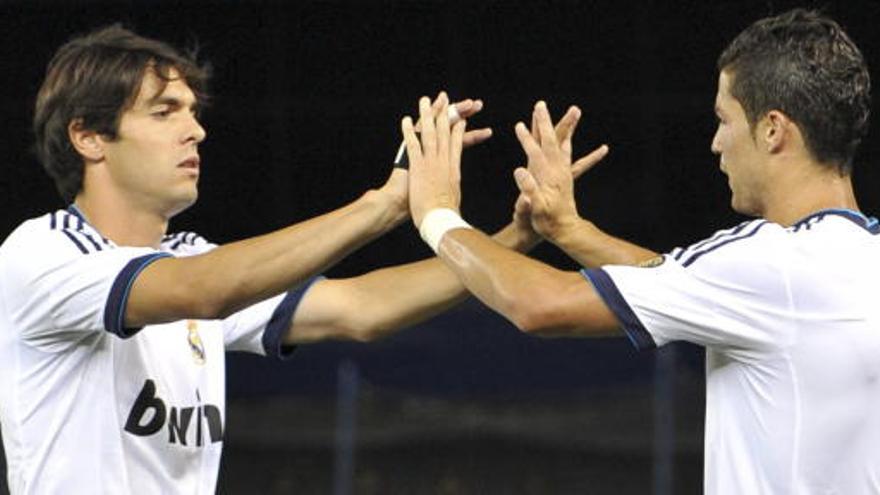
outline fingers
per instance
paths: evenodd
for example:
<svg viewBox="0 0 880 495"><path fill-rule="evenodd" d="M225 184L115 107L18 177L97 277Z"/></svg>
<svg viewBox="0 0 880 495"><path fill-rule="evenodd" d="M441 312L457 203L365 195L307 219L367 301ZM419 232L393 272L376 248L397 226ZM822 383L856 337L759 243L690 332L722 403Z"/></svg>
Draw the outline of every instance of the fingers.
<svg viewBox="0 0 880 495"><path fill-rule="evenodd" d="M519 167L514 170L514 176L518 189L525 195L528 200L537 189L538 187L533 175L524 167Z"/></svg>
<svg viewBox="0 0 880 495"><path fill-rule="evenodd" d="M444 92L441 92L438 101L440 101L441 107L439 113L435 116L434 131L436 133L437 151L440 156L445 157L449 156L450 131L448 110L448 98Z"/></svg>
<svg viewBox="0 0 880 495"><path fill-rule="evenodd" d="M465 99L454 104L456 110L463 119L469 118L482 110L483 104L482 100Z"/></svg>
<svg viewBox="0 0 880 495"><path fill-rule="evenodd" d="M537 140L532 135L522 122L518 122L515 126L515 133L524 151L530 160L541 153L541 150Z"/></svg>
<svg viewBox="0 0 880 495"><path fill-rule="evenodd" d="M578 122L581 116L581 110L575 106L571 106L560 120L556 123L555 130L557 139L561 142L568 138L570 139L573 135Z"/></svg>
<svg viewBox="0 0 880 495"><path fill-rule="evenodd" d="M419 162L422 157L422 151L412 120L408 115L401 120L401 127L407 152L410 162Z"/></svg>
<svg viewBox="0 0 880 495"><path fill-rule="evenodd" d="M581 114L580 109L575 106L571 106L563 117L557 124L555 128L555 131L557 139L560 143L560 148L567 156L571 157L572 147L572 140L573 134L579 120Z"/></svg>
<svg viewBox="0 0 880 495"><path fill-rule="evenodd" d="M489 138L492 134L491 129L479 129L466 134L466 123L463 119L451 127L449 123L449 115L447 111L449 105L447 93L441 91L437 98L432 102L426 97L419 98L419 110L420 118L418 123L414 125L410 117L405 117L400 124L404 135L404 144L411 161L415 159L420 160L425 157L438 156L445 160L454 158L456 165L460 160L462 149L468 137L472 142L479 142ZM419 126L421 131L417 133Z"/></svg>
<svg viewBox="0 0 880 495"><path fill-rule="evenodd" d="M421 143L423 155L432 156L436 153L436 132L432 113L428 97L421 97L419 101L420 120L421 130Z"/></svg>
<svg viewBox="0 0 880 495"><path fill-rule="evenodd" d="M449 159L449 163L453 164L452 171L452 175L453 179L456 183L460 183L460 162L462 150L462 141L465 131L466 125L466 121L459 121L453 126L450 140Z"/></svg>
<svg viewBox="0 0 880 495"><path fill-rule="evenodd" d="M530 128L532 136L536 142L540 142L540 137L539 133L536 119L536 115L533 108L533 112L531 118L531 124Z"/></svg>
<svg viewBox="0 0 880 495"><path fill-rule="evenodd" d="M531 215L531 202L528 197L524 194L520 194L517 198L514 207L514 212L515 216L526 218Z"/></svg>
<svg viewBox="0 0 880 495"><path fill-rule="evenodd" d="M487 140L492 137L493 133L491 128L482 128L480 129L466 131L463 136L463 146L466 147L472 146L483 142Z"/></svg>
<svg viewBox="0 0 880 495"><path fill-rule="evenodd" d="M571 169L573 177L577 178L602 160L609 153L609 146L603 144L585 156L579 159L574 163L572 165Z"/></svg>
<svg viewBox="0 0 880 495"><path fill-rule="evenodd" d="M442 106L442 96L444 95L444 91L440 91L431 104L432 116L437 116Z"/></svg>
<svg viewBox="0 0 880 495"><path fill-rule="evenodd" d="M537 126L542 148L548 151L553 150L559 146L546 103L540 100L535 106L534 115L535 122Z"/></svg>

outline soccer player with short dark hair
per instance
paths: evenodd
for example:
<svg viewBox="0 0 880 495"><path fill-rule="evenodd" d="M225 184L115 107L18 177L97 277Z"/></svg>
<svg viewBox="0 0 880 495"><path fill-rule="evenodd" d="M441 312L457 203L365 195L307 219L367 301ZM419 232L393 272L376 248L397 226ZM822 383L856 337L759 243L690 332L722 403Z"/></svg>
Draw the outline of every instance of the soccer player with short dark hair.
<svg viewBox="0 0 880 495"><path fill-rule="evenodd" d="M422 134L417 138L408 117L402 124L410 161L410 202L413 220L427 241L473 294L527 332L539 335L590 336L624 332L638 349L650 349L679 339L706 347L707 387L704 485L706 494L830 494L867 495L880 493L880 317L875 299L880 292L880 223L859 211L851 180L853 154L866 132L870 100L869 75L862 54L837 23L817 13L799 9L753 23L721 55L715 109L719 122L711 147L729 181L734 210L757 218L661 256L607 235L576 213L570 170L571 141L555 137L545 103L535 105L533 135L520 123L515 130L530 162L514 173L536 230L586 267L582 272L563 272L501 247L465 223L458 214L460 191L456 181L463 124L450 125L442 112L432 119L428 99L421 100Z"/></svg>

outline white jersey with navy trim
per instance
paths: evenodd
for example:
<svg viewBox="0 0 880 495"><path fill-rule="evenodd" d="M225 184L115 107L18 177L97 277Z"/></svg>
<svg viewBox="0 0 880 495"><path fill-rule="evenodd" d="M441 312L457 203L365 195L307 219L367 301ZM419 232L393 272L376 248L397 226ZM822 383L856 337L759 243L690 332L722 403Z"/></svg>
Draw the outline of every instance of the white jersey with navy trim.
<svg viewBox="0 0 880 495"><path fill-rule="evenodd" d="M880 307L875 300L880 292L880 227L876 221L849 210L823 210L787 228L764 220L749 221L687 248L672 250L657 267L610 266L584 271L638 348L650 348L680 339L707 347L707 392L705 436L705 494L836 494L857 495L880 494Z"/></svg>
<svg viewBox="0 0 880 495"><path fill-rule="evenodd" d="M192 232L165 237L160 250L118 246L101 236L75 209L62 210L24 222L0 245L0 414L10 490L14 494L73 493L215 493L223 437L225 393L225 350L238 350L282 357L291 351L280 344L298 302L309 285L251 306L223 320L190 320L137 328L124 328L123 313L130 287L139 272L154 261L167 256L186 256L202 253L215 247Z"/></svg>

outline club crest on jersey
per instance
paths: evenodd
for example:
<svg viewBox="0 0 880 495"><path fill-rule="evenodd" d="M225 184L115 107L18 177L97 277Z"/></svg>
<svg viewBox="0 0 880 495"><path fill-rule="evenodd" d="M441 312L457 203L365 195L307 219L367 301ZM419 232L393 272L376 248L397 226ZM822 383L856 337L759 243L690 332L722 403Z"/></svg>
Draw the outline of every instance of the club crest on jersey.
<svg viewBox="0 0 880 495"><path fill-rule="evenodd" d="M206 355L203 343L198 332L198 325L196 321L192 320L187 320L188 342L194 362L199 365L203 365L206 360Z"/></svg>
<svg viewBox="0 0 880 495"><path fill-rule="evenodd" d="M661 255L652 258L644 261L638 264L639 267L647 268L651 268L659 266L663 264L665 260L665 256Z"/></svg>

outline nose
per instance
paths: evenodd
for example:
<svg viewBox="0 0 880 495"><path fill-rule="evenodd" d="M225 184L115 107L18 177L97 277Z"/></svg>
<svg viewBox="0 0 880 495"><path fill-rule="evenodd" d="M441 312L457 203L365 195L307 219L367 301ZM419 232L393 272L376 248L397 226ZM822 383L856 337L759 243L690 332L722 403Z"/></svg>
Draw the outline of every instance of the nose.
<svg viewBox="0 0 880 495"><path fill-rule="evenodd" d="M717 155L721 155L720 140L720 128L721 127L717 128L712 140L710 147L712 153Z"/></svg>
<svg viewBox="0 0 880 495"><path fill-rule="evenodd" d="M187 130L186 141L192 141L197 144L202 142L206 137L206 131L199 121L196 115L192 114L190 118L191 122L190 122Z"/></svg>

